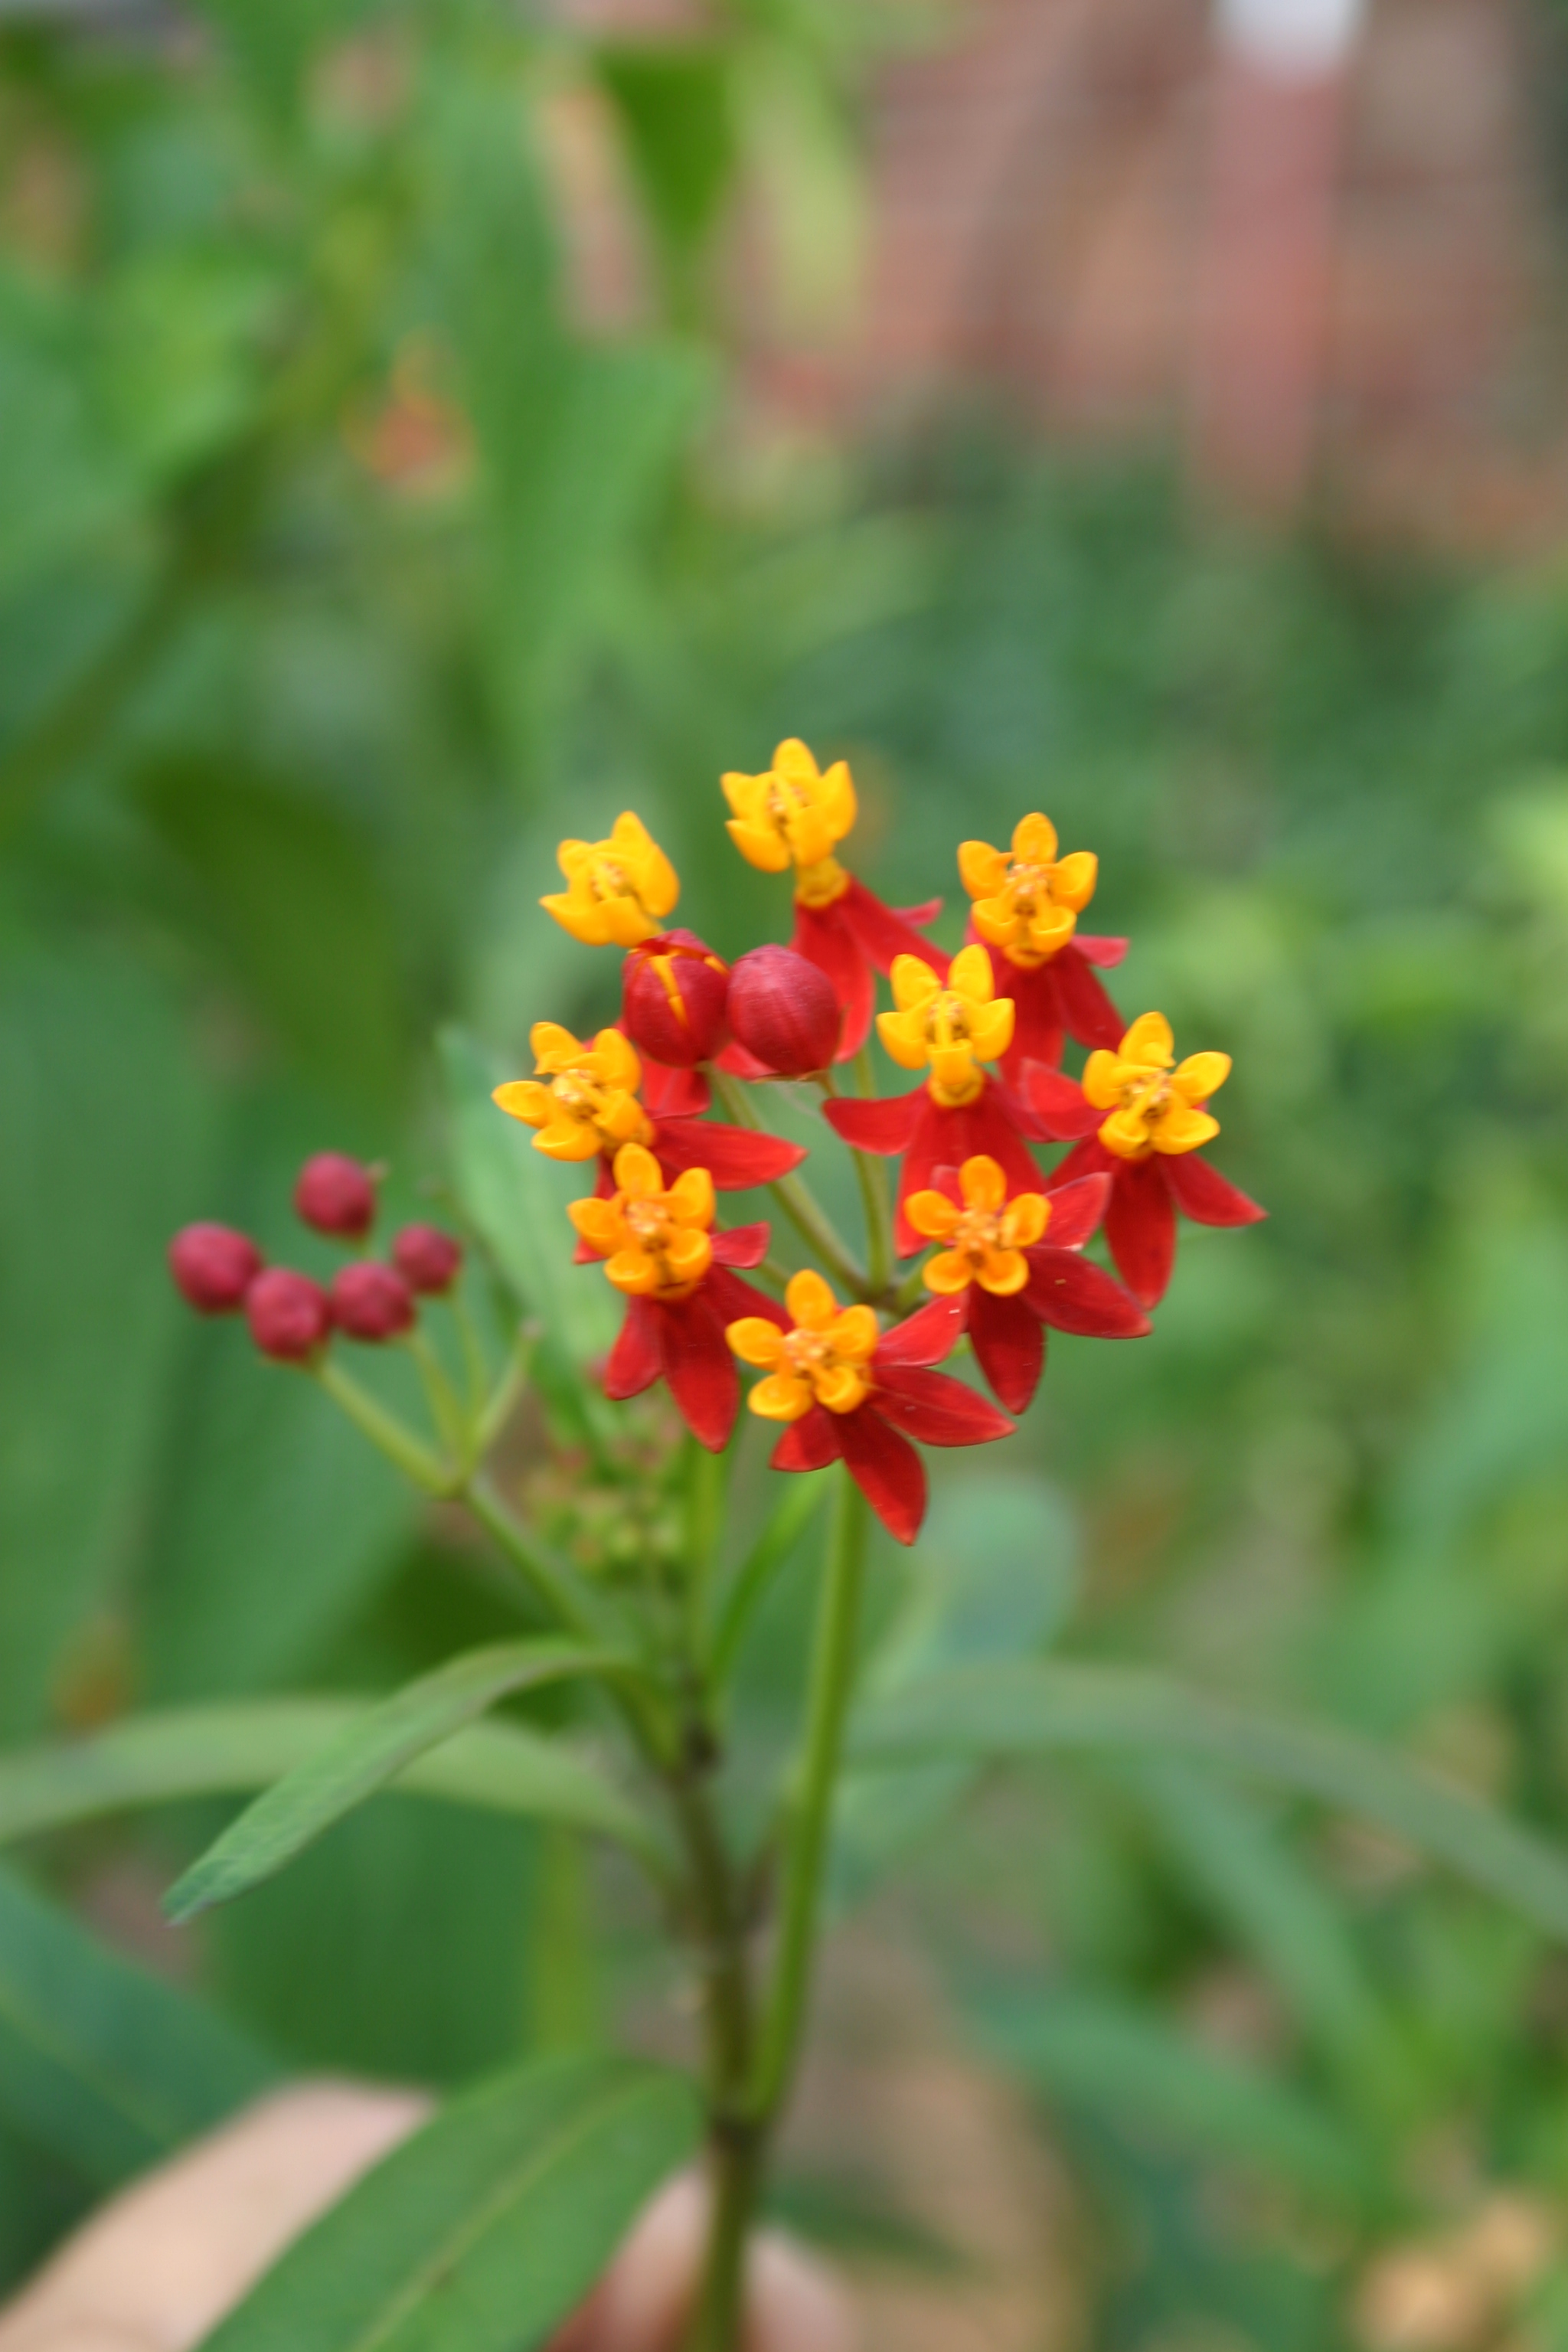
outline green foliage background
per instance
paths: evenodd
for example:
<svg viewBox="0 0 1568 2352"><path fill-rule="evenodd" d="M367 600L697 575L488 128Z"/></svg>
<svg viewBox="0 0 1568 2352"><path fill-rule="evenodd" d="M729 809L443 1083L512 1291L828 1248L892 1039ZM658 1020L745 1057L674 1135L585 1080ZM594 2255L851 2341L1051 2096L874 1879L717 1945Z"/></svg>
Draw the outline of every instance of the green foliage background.
<svg viewBox="0 0 1568 2352"><path fill-rule="evenodd" d="M1040 806L1102 862L1094 926L1133 936L1119 1001L1168 1010L1183 1044L1234 1051L1218 1161L1272 1213L1244 1236L1193 1231L1154 1340L1122 1349L1058 1341L1045 1394L999 1483L953 1472L911 1578L955 1657L1049 1640L1319 1711L1423 1749L1561 1841L1568 1830L1568 572L1404 565L1313 535L1264 546L1193 524L1164 470L1053 461L973 415L906 443L757 457L736 422L715 240L788 124L805 222L832 214L867 25L848 7L736 0L702 47L671 55L567 40L478 0L317 7L210 0L193 31L117 38L19 26L0 35L0 1720L5 1747L143 1703L386 1684L503 1626L473 1548L415 1507L318 1395L177 1309L162 1249L183 1219L223 1214L310 1265L286 1203L299 1157L328 1144L387 1160L398 1209L447 1182L434 1034L458 1019L521 1070L529 1023L607 1014L612 974L537 914L561 832L597 833L635 804L677 860L684 916L725 950L785 929L781 890L737 864L720 824L719 771L757 767L784 732L855 760L861 867L895 901L956 890L952 846ZM981 1802L961 1844L921 1835L963 1791L940 1774L890 1810L865 1791L845 1822L845 1901L895 1861L967 2031L1032 2084L1084 2198L1087 2287L1106 2348L1223 2340L1331 2352L1368 2252L1506 2183L1567 2197L1561 1953L1471 1894L1194 1769L1065 1760L1032 1769L1028 1809ZM641 1976L623 1906L565 1837L389 1799L197 1940L211 2053L137 2134L38 2074L16 1955L80 1935L18 1877L0 1925L0 2278L16 2278L93 2194L284 2066L316 2063L455 2084L525 2049L595 2042ZM660 295L642 331L591 337L570 322L542 126L558 94L590 89L617 124ZM29 1845L31 1886L101 1915L106 1886L167 1879L219 1818L205 1809ZM400 488L364 461L368 436L412 350L464 425L450 478ZM805 1610L795 1580L752 1647L743 1734L763 1755L794 1690ZM1203 1986L1232 1975L1261 1990L1276 2025L1263 2056L1217 2057L1189 2021ZM967 1633L963 1581L984 1555L990 1576ZM163 2030L135 2009L113 2063Z"/></svg>

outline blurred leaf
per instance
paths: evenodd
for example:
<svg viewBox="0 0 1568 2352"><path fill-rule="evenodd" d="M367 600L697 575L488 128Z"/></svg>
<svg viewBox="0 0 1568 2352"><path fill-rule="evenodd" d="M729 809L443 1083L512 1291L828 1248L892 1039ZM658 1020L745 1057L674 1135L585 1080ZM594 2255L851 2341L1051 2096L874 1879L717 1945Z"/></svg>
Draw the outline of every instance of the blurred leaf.
<svg viewBox="0 0 1568 2352"><path fill-rule="evenodd" d="M721 46L691 42L657 44L609 43L597 49L595 68L617 114L635 176L662 250L662 258L677 309L685 306L692 290L692 268L716 224L736 167L737 146L731 108L728 51Z"/></svg>
<svg viewBox="0 0 1568 2352"><path fill-rule="evenodd" d="M609 1654L546 1636L497 1646L455 1658L367 1711L249 1807L171 1890L164 1907L174 1921L185 1921L211 1905L233 1900L284 1867L293 1856L416 1761L510 1694L559 1679L600 1674L617 1664Z"/></svg>
<svg viewBox="0 0 1568 2352"><path fill-rule="evenodd" d="M278 300L279 282L250 256L221 247L158 247L136 257L111 279L100 310L101 407L109 428L141 478L150 485L177 476L214 453L253 419L263 383L256 349L258 334Z"/></svg>
<svg viewBox="0 0 1568 2352"><path fill-rule="evenodd" d="M147 814L191 881L196 915L216 950L304 1070L384 1116L395 1102L405 1055L401 982L392 911L378 881L373 845L330 806L231 766L220 772L205 764L170 761L144 772L140 793Z"/></svg>
<svg viewBox="0 0 1568 2352"><path fill-rule="evenodd" d="M431 268L478 442L483 477L487 583L485 625L492 693L517 761L532 775L570 692L610 625L628 574L635 538L693 419L705 372L696 352L671 346L592 343L571 337L562 321L558 261L548 199L522 106L489 57L450 64L430 79L429 158L436 199Z"/></svg>
<svg viewBox="0 0 1568 2352"><path fill-rule="evenodd" d="M378 0L269 0L259 7L250 0L200 0L200 12L218 26L245 79L264 109L279 121L287 121L297 107L307 69L314 56L331 39L375 11Z"/></svg>
<svg viewBox="0 0 1568 2352"><path fill-rule="evenodd" d="M175 1013L163 990L126 961L79 949L71 962L10 958L0 992L0 1096L8 1106L8 1149L0 1157L0 1229L14 1239L0 1255L0 1502L6 1517L0 1549L0 1729L30 1730L47 1718L66 1644L131 1568L157 1464L175 1338L184 1311L168 1276L163 1256L170 1234L198 1211L208 1159L209 1118Z"/></svg>
<svg viewBox="0 0 1568 2352"><path fill-rule="evenodd" d="M1560 1937L1568 1937L1568 1858L1456 1786L1388 1751L1334 1728L1255 1711L1133 1670L1054 1664L972 1667L939 1675L868 1705L857 1719L851 1759L861 1767L957 1754L969 1758L1003 1758L1076 1749L1157 1750L1202 1756L1376 1822Z"/></svg>
<svg viewBox="0 0 1568 2352"><path fill-rule="evenodd" d="M108 2188L174 2150L270 2085L277 2070L258 2050L190 1997L107 1951L9 1871L0 1871L0 2113L95 2182Z"/></svg>
<svg viewBox="0 0 1568 2352"><path fill-rule="evenodd" d="M310 1664L396 1559L411 1527L412 1503L402 1479L310 1381L282 1376L224 1328L192 1332L180 1402L178 1457L168 1468L165 1496L150 1535L142 1596L141 1649L145 1696L154 1703L244 1693L272 1686Z"/></svg>
<svg viewBox="0 0 1568 2352"><path fill-rule="evenodd" d="M1412 2054L1395 2037L1395 2018L1380 1999L1363 1965L1346 1913L1327 1886L1299 1861L1266 1817L1237 1792L1199 1768L1163 1761L1137 1768L1132 1779L1164 1844L1194 1892L1267 1972L1298 2020L1337 2069L1342 2087L1357 2108L1374 2110L1387 2123L1409 2104Z"/></svg>
<svg viewBox="0 0 1568 2352"><path fill-rule="evenodd" d="M1078 1586L1077 1531L1060 1497L1046 1481L1027 1473L1002 1471L984 1476L967 1475L939 1488L912 1559L906 1604L867 1669L864 1686L869 1696L889 1695L942 1669L1018 1659L1054 1638L1070 1612ZM933 1762L900 1771L862 1773L847 1780L836 1808L834 1868L839 1901L858 1899L890 1862L936 1829L973 1785L979 1768L968 1763Z"/></svg>
<svg viewBox="0 0 1568 2352"><path fill-rule="evenodd" d="M697 2136L696 2101L684 2079L638 2065L597 2057L546 2060L468 2094L383 2162L298 2242L209 2339L209 2352L347 2352L371 2345L398 2352L525 2352L540 2345L586 2294L647 2197L690 2152Z"/></svg>
<svg viewBox="0 0 1568 2352"><path fill-rule="evenodd" d="M253 1701L142 1717L75 1740L0 1757L0 1843L117 1811L196 1796L247 1792L266 1787L310 1759L371 1710L353 1700L314 1696ZM518 1725L475 1725L413 1763L398 1785L405 1791L502 1813L556 1820L647 1852L650 1834L639 1816L589 1759Z"/></svg>
<svg viewBox="0 0 1568 2352"><path fill-rule="evenodd" d="M1141 2138L1173 2141L1209 2159L1267 2171L1316 2198L1339 2205L1364 2199L1372 2189L1365 2161L1352 2134L1311 2100L1254 2067L1208 2049L1148 2011L1110 1996L1069 1992L1038 1995L994 1992L966 2002L966 2013L991 2054L1052 2098L1088 2108Z"/></svg>
<svg viewBox="0 0 1568 2352"><path fill-rule="evenodd" d="M0 593L53 567L86 543L125 523L137 510L140 490L133 470L113 446L92 405L84 318L68 297L0 268Z"/></svg>

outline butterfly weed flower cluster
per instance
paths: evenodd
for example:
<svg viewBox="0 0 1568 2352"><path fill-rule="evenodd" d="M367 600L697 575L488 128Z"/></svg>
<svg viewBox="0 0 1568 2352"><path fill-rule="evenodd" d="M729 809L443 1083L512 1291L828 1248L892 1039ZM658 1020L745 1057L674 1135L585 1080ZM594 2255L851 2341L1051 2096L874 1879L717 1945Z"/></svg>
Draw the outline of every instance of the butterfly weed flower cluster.
<svg viewBox="0 0 1568 2352"><path fill-rule="evenodd" d="M623 1724L630 1759L662 1798L668 1834L637 1845L690 1957L701 2019L712 2223L689 2352L737 2352L746 2241L799 2050L853 1670L869 1517L910 1545L927 1510L926 1452L1005 1441L1037 1394L1050 1329L1097 1339L1143 1338L1171 1278L1180 1220L1239 1226L1264 1213L1206 1160L1229 1056L1208 1049L1182 1057L1159 1011L1123 1020L1105 987L1128 942L1081 932L1099 868L1037 812L1021 816L1006 849L973 839L957 848L968 934L951 957L929 939L942 904L889 908L845 863L858 813L851 772L789 740L763 772L722 777L730 836L742 859L793 882L793 932L728 961L672 920L681 896L676 868L637 815L623 813L605 839L561 844L562 887L540 903L574 940L620 956L618 1016L588 1036L543 1018L531 1031L532 1070L494 1087L494 1104L583 1184L556 1235L530 1232L530 1251L559 1249L563 1280L606 1284L621 1304L614 1344L592 1367L573 1360L568 1332L529 1325L498 1374L460 1243L433 1225L405 1225L377 1255L375 1174L331 1152L307 1162L294 1194L300 1218L344 1254L329 1283L265 1261L249 1237L216 1224L189 1226L170 1246L174 1281L201 1313L244 1315L260 1352L309 1375L426 1492L467 1502L521 1580L541 1637L476 1657L487 1704L542 1676L581 1675ZM800 1741L760 1853L735 1853L711 1784L722 1764L730 1671L760 1595L802 1538L826 1488L834 1495ZM736 1561L726 1486L743 1410L771 1431L771 1469L786 1475L752 1549ZM344 1362L343 1341L411 1357L429 1411L422 1434ZM816 1151L847 1151L864 1217L860 1244L847 1241L810 1182ZM543 1405L531 1467L493 1462L496 1442L531 1383ZM770 1105L783 1085L807 1091L820 1113L814 1150L772 1130ZM419 1717L445 1738L473 1712L442 1712L467 1671L461 1659L432 1675ZM221 1842L221 1895L175 1893L181 1915L245 1885L246 1817ZM731 1220L729 1195L769 1193L770 1217ZM872 1032L908 1086L877 1091ZM1062 1066L1068 1041L1087 1055L1076 1076ZM257 1845L278 1866L272 1826Z"/></svg>

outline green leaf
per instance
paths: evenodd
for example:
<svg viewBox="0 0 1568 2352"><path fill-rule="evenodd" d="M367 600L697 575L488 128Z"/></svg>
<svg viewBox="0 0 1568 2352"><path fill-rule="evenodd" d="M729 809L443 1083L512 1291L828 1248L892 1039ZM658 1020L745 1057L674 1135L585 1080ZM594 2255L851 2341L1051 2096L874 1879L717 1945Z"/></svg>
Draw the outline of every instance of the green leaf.
<svg viewBox="0 0 1568 2352"><path fill-rule="evenodd" d="M689 291L691 270L718 220L736 165L737 145L731 112L728 54L720 44L608 43L597 52L598 74L617 114L632 167L659 241L672 298L678 305Z"/></svg>
<svg viewBox="0 0 1568 2352"><path fill-rule="evenodd" d="M516 2352L540 2346L587 2294L647 2195L692 2152L699 2128L696 2098L683 2077L612 2058L554 2058L493 2081L456 2102L374 2169L284 2255L237 2310L208 2338L205 2352Z"/></svg>
<svg viewBox="0 0 1568 2352"><path fill-rule="evenodd" d="M250 1792L266 1787L310 1759L369 1711L353 1699L312 1696L239 1702L220 1707L180 1709L132 1718L100 1733L0 1758L0 1843L122 1811L194 1797ZM612 1838L651 1858L659 1851L646 1822L595 1765L562 1743L513 1725L471 1725L439 1748L416 1759L396 1784L400 1790L526 1818L552 1820Z"/></svg>
<svg viewBox="0 0 1568 2352"><path fill-rule="evenodd" d="M1135 1670L1056 1664L984 1665L931 1677L867 1706L858 1719L852 1756L862 1766L955 1757L1004 1758L1075 1749L1154 1750L1202 1756L1376 1822L1559 1937L1568 1938L1568 1860L1462 1790L1413 1763L1337 1728L1251 1710Z"/></svg>
<svg viewBox="0 0 1568 2352"><path fill-rule="evenodd" d="M0 1232L19 1239L0 1252L0 1732L28 1733L47 1718L57 1677L69 1672L68 1646L136 1558L160 1465L173 1373L186 1314L168 1277L164 1255L170 1234L203 1209L212 1132L209 1099L195 1072L178 1012L167 993L123 959L79 947L68 960L9 958L0 975L0 1097L9 1107L8 1145L0 1156ZM106 1045L105 1007L112 1007L112 1036Z"/></svg>
<svg viewBox="0 0 1568 2352"><path fill-rule="evenodd" d="M95 2182L109 2187L164 2156L268 2087L276 2071L263 2053L189 1996L110 1953L9 1871L0 1871L0 2115Z"/></svg>
<svg viewBox="0 0 1568 2352"><path fill-rule="evenodd" d="M1268 2173L1338 2206L1369 2194L1368 2170L1352 2137L1308 2097L1247 2064L1205 2049L1156 2015L1111 1996L1063 1994L989 1996L967 2011L986 2046L1005 2064L1055 2098L1113 2121L1140 2139L1173 2140L1210 2158Z"/></svg>
<svg viewBox="0 0 1568 2352"><path fill-rule="evenodd" d="M612 1671L618 1662L608 1654L549 1638L492 1646L458 1657L372 1708L332 1738L321 1751L288 1774L244 1812L182 1877L165 1900L170 1917L180 1923L215 1904L234 1899L272 1875L330 1827L509 1694L555 1680Z"/></svg>

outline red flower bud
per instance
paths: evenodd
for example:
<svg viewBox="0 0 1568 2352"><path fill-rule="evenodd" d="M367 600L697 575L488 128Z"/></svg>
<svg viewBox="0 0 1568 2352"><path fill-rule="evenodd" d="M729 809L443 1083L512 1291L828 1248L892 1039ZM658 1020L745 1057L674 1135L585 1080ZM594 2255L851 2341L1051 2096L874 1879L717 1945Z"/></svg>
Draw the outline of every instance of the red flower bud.
<svg viewBox="0 0 1568 2352"><path fill-rule="evenodd" d="M168 1260L173 1277L186 1300L201 1313L214 1315L237 1312L244 1303L247 1290L264 1265L259 1250L246 1234L215 1223L198 1223L184 1228L169 1244Z"/></svg>
<svg viewBox="0 0 1568 2352"><path fill-rule="evenodd" d="M375 1188L369 1171L359 1162L341 1153L326 1152L312 1156L302 1168L294 1192L294 1207L302 1221L319 1232L342 1238L359 1240L368 1233L375 1215Z"/></svg>
<svg viewBox="0 0 1568 2352"><path fill-rule="evenodd" d="M729 1019L735 1040L775 1075L801 1078L829 1067L839 1045L842 1015L833 984L817 966L787 948L770 943L746 953L735 964L730 982Z"/></svg>
<svg viewBox="0 0 1568 2352"><path fill-rule="evenodd" d="M677 930L653 938L628 952L623 969L623 1027L635 1045L651 1060L665 1066L686 1068L712 1058L725 1042L725 1008L730 969L701 940L688 931Z"/></svg>
<svg viewBox="0 0 1568 2352"><path fill-rule="evenodd" d="M303 1362L316 1355L327 1343L332 1326L332 1307L325 1291L313 1280L290 1269L273 1267L260 1274L248 1288L245 1304L252 1337L261 1352L280 1361Z"/></svg>
<svg viewBox="0 0 1568 2352"><path fill-rule="evenodd" d="M393 1258L398 1271L414 1292L433 1296L447 1293L456 1281L463 1262L463 1247L452 1235L428 1225L412 1224L399 1231L393 1244Z"/></svg>
<svg viewBox="0 0 1568 2352"><path fill-rule="evenodd" d="M331 1290L331 1310L337 1327L352 1338L368 1343L382 1343L405 1331L415 1320L416 1310L412 1291L402 1275L390 1266L375 1261L361 1261L343 1267L335 1275Z"/></svg>

